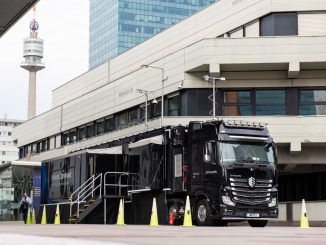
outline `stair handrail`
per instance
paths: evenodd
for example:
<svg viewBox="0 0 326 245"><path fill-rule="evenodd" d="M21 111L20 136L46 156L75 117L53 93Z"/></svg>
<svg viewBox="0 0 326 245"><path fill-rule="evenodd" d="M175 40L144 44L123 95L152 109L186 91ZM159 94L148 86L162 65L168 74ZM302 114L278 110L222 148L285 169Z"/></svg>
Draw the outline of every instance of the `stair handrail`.
<svg viewBox="0 0 326 245"><path fill-rule="evenodd" d="M73 196L82 188L86 185L87 185L88 182L92 180L94 181L94 179L95 175L93 175L88 179L74 191L70 196L71 201L73 201Z"/></svg>
<svg viewBox="0 0 326 245"><path fill-rule="evenodd" d="M77 199L75 200L71 200L70 209L70 218L72 215L72 208L75 203L77 206L77 219L79 216L80 204L85 202L85 200L91 195L93 198L95 193L95 192L98 188L100 191L99 198L102 198L102 173L101 173L95 177L95 175L92 176L81 185L81 187L77 189L80 190L77 195ZM95 184L98 179L100 180L98 185L95 186ZM90 183L89 180L92 180ZM75 190L74 195L76 192ZM82 189L80 188L83 187Z"/></svg>
<svg viewBox="0 0 326 245"><path fill-rule="evenodd" d="M134 182L134 178L136 177L140 178L141 177L138 173L124 172L106 172L104 175L104 192L103 190L105 197L107 194L107 187L117 187L119 196L121 196L121 189L123 188L127 188L131 187L132 188L137 186L133 184ZM111 176L118 175L116 176L118 180L117 183L111 184L106 182L109 180L107 179L107 175L113 175ZM126 184L123 184L122 178L123 176L127 176L127 179ZM132 183L130 186L129 183L130 177L132 181ZM138 188L142 188L144 187L140 186L137 185Z"/></svg>

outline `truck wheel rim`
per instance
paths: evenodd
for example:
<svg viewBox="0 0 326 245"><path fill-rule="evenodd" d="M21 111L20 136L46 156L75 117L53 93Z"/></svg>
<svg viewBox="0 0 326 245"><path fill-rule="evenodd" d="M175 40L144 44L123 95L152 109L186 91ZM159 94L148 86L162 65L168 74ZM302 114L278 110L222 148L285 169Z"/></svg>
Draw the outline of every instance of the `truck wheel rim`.
<svg viewBox="0 0 326 245"><path fill-rule="evenodd" d="M200 205L198 208L198 212L197 215L200 222L205 222L206 218L206 207L204 205Z"/></svg>

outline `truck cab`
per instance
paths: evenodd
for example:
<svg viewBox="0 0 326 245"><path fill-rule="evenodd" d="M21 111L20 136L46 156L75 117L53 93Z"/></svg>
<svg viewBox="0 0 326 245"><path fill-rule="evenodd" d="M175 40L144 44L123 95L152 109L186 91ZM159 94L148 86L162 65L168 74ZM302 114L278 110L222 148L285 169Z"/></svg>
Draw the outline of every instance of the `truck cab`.
<svg viewBox="0 0 326 245"><path fill-rule="evenodd" d="M198 225L208 225L216 221L222 224L232 221L248 220L250 226L265 226L269 219L278 218L277 193L276 148L265 124L257 122L252 122L232 120L228 121L220 120L208 122L190 122L189 126L188 145L188 158L189 165L187 190L193 199L193 205L194 217Z"/></svg>

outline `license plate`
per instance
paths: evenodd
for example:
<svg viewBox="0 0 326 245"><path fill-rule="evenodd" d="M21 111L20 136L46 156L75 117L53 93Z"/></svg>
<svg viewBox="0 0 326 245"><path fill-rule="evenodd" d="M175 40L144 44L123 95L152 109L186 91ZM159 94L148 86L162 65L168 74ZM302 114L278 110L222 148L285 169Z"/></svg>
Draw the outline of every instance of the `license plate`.
<svg viewBox="0 0 326 245"><path fill-rule="evenodd" d="M259 218L259 213L248 213L247 212L246 217L251 218Z"/></svg>

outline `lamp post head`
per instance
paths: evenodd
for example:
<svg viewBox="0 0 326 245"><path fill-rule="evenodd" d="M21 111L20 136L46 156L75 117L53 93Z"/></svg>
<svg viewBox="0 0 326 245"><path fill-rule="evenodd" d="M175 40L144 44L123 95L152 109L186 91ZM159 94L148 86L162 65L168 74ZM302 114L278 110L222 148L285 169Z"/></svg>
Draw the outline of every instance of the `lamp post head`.
<svg viewBox="0 0 326 245"><path fill-rule="evenodd" d="M143 65L145 64L141 65L141 68L148 68L148 65Z"/></svg>
<svg viewBox="0 0 326 245"><path fill-rule="evenodd" d="M209 82L211 77L208 75L204 75L203 77L205 81L205 82Z"/></svg>
<svg viewBox="0 0 326 245"><path fill-rule="evenodd" d="M158 101L155 99L153 99L152 104L156 105L157 103L158 105Z"/></svg>
<svg viewBox="0 0 326 245"><path fill-rule="evenodd" d="M224 81L227 79L224 77L213 77L208 75L204 75L203 77L206 83L207 82L214 82L216 80Z"/></svg>

